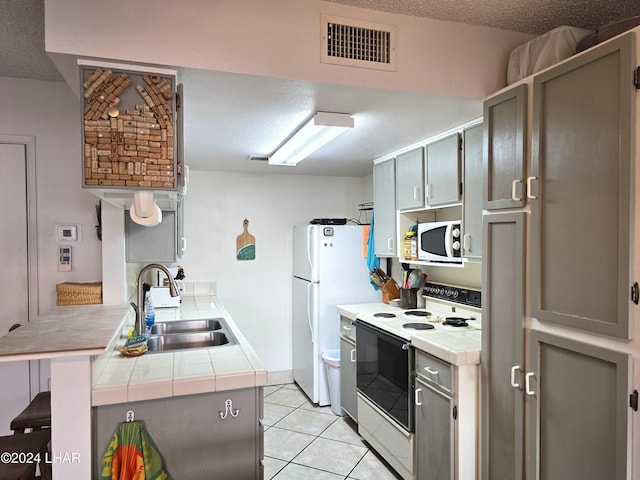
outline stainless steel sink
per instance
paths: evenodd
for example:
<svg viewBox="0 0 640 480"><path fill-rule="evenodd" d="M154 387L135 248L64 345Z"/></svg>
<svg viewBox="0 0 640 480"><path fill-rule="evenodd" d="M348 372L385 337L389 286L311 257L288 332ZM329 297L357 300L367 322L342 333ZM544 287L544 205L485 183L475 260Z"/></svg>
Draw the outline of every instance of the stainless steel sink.
<svg viewBox="0 0 640 480"><path fill-rule="evenodd" d="M214 318L210 319L182 320L178 321L160 322L152 325L149 333L152 335L159 335L179 333L198 332L203 332L220 330L224 321L222 318Z"/></svg>
<svg viewBox="0 0 640 480"><path fill-rule="evenodd" d="M148 352L163 352L177 350L208 347L236 345L238 342L229 332L215 331L208 331L204 332L178 333L165 334L163 335L150 336L147 342Z"/></svg>

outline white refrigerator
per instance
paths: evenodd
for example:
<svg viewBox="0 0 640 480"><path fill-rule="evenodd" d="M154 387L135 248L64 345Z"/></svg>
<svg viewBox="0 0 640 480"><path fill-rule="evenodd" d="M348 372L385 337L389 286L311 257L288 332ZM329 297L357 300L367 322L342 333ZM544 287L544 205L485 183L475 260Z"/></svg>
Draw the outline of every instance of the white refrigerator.
<svg viewBox="0 0 640 480"><path fill-rule="evenodd" d="M371 285L366 260L366 238L363 234L364 227L357 225L302 225L293 227L293 375L295 381L312 401L322 406L330 404L328 381L322 358L323 351L339 350L340 322L335 305L344 304L376 302L381 301L381 293Z"/></svg>

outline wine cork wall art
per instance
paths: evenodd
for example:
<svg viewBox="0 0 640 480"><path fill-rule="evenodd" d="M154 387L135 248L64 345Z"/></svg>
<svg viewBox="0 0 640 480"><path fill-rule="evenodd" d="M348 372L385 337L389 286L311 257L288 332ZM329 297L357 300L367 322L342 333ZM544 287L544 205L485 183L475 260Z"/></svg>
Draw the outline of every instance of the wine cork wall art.
<svg viewBox="0 0 640 480"><path fill-rule="evenodd" d="M111 69L97 69L83 74L84 104L84 186L131 187L170 189L175 188L176 163L174 157L174 119L172 81L154 74L142 74L114 73Z"/></svg>

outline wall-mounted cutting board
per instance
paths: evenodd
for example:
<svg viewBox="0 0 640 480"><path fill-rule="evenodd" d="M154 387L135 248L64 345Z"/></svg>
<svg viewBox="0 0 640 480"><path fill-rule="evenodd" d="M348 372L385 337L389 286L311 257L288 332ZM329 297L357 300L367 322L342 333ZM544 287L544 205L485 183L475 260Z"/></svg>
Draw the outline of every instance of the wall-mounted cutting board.
<svg viewBox="0 0 640 480"><path fill-rule="evenodd" d="M249 222L248 219L244 219L243 224L244 229L243 233L238 236L236 240L236 256L237 260L255 260L255 237L248 232L248 226Z"/></svg>

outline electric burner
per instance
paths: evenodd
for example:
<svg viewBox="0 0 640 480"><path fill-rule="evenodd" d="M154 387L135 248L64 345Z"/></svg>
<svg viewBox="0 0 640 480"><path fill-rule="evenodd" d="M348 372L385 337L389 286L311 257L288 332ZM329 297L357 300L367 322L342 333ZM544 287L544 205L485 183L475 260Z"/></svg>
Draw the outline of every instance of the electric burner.
<svg viewBox="0 0 640 480"><path fill-rule="evenodd" d="M409 310L403 313L406 315L411 316L423 317L430 316L431 312L419 310Z"/></svg>
<svg viewBox="0 0 640 480"><path fill-rule="evenodd" d="M420 330L427 330L436 328L431 324L414 322L412 323L406 323L401 326L404 328L406 328Z"/></svg>
<svg viewBox="0 0 640 480"><path fill-rule="evenodd" d="M374 312L373 317L384 318L393 318L397 316L393 313L383 312L379 312L381 313L375 313Z"/></svg>
<svg viewBox="0 0 640 480"><path fill-rule="evenodd" d="M455 327L467 327L468 325L467 320L466 318L458 317L446 317L444 321L443 322L444 325L447 325Z"/></svg>

